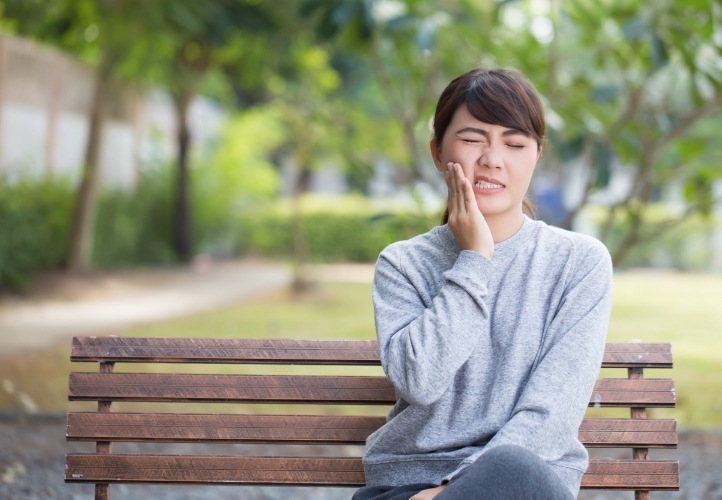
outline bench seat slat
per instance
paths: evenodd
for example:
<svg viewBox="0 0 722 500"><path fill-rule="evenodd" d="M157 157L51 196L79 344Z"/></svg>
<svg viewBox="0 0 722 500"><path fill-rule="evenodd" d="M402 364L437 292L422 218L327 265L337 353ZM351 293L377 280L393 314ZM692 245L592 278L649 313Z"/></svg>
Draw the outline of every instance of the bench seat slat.
<svg viewBox="0 0 722 500"><path fill-rule="evenodd" d="M287 415L254 415L224 414L210 415L153 413L149 414L127 413L79 413L69 413L66 436L68 440L89 441L182 442L282 443L351 444L363 444L368 436L385 422L385 417L359 416ZM677 447L676 421L669 420L589 419L585 419L580 427L579 440L588 447Z"/></svg>
<svg viewBox="0 0 722 500"><path fill-rule="evenodd" d="M123 455L67 454L65 478L68 482L147 483L187 483L210 484L214 483L255 485L342 486L358 487L364 484L363 466L360 458L292 457L255 457L188 455ZM582 488L611 489L674 490L679 488L678 474L680 469L677 461L590 461L590 466L582 481Z"/></svg>
<svg viewBox="0 0 722 500"><path fill-rule="evenodd" d="M70 375L69 400L156 401L236 402L314 403L323 404L394 404L396 392L385 377L359 376L299 376L243 375L171 374L147 373L104 373L74 372ZM667 379L598 379L590 401L590 406L615 407L620 406L669 407L675 404L674 382Z"/></svg>
<svg viewBox="0 0 722 500"><path fill-rule="evenodd" d="M617 447L660 448L676 448L678 444L677 422L673 419L641 419L585 418L580 426L579 435L580 441L588 448Z"/></svg>
<svg viewBox="0 0 722 500"><path fill-rule="evenodd" d="M363 444L368 436L386 421L385 417L361 416L281 415L252 415L232 414L200 415L196 414L72 413L68 413L67 440L85 440L177 442L189 441L251 443L274 443Z"/></svg>
<svg viewBox="0 0 722 500"><path fill-rule="evenodd" d="M591 489L679 490L679 461L655 460L642 461L638 460L590 460L589 467L582 480L582 488Z"/></svg>
<svg viewBox="0 0 722 500"><path fill-rule="evenodd" d="M71 361L102 361L188 363L271 363L367 365L380 365L378 348L376 340L320 340L298 339L176 338L94 337L75 337L72 342ZM625 367L662 368L672 368L671 344L665 343L623 342L619 343L607 343L602 364L603 368Z"/></svg>
<svg viewBox="0 0 722 500"><path fill-rule="evenodd" d="M597 380L590 401L590 406L613 407L621 407L634 406L650 408L655 407L674 407L676 403L676 397L673 379L627 379L605 378Z"/></svg>
<svg viewBox="0 0 722 500"><path fill-rule="evenodd" d="M251 363L255 364L274 363L312 364L379 365L379 353L376 340L323 340L301 339L248 339L226 338L147 338L122 337L76 337L73 341L71 361L104 361L187 363L233 363L238 364Z"/></svg>
<svg viewBox="0 0 722 500"><path fill-rule="evenodd" d="M365 480L360 458L333 457L252 457L197 455L126 455L70 454L66 456L66 481L72 482L145 483L175 483L268 485L273 484L307 486L347 486L362 485Z"/></svg>
<svg viewBox="0 0 722 500"><path fill-rule="evenodd" d="M395 392L385 377L359 376L293 376L219 375L136 373L70 373L69 400L151 401L240 402L251 402L347 404L392 404L395 400Z"/></svg>

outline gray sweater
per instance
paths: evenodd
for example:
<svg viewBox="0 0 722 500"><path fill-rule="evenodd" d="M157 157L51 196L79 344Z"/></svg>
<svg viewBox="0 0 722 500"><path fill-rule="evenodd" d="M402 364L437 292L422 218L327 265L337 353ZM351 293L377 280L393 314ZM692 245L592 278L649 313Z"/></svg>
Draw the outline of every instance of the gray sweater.
<svg viewBox="0 0 722 500"><path fill-rule="evenodd" d="M377 262L373 290L376 327L383 369L396 390L397 402L388 416L387 423L368 438L364 462L367 485L398 485L423 482L444 483L489 449L504 444L517 444L533 451L552 466L574 495L578 494L581 478L588 464L588 454L576 437L599 371L611 307L612 264L607 249L595 239L526 218L522 227L513 237L496 244L492 260L476 252L459 250L449 226L441 226L410 240L393 243L382 252Z"/></svg>

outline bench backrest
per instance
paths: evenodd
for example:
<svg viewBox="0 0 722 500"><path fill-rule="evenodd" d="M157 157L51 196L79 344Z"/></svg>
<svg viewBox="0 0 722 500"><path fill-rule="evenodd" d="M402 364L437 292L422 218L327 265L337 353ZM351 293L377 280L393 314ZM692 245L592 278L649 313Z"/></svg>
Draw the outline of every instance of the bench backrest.
<svg viewBox="0 0 722 500"><path fill-rule="evenodd" d="M173 483L306 486L317 485L358 487L365 483L359 448L358 456L287 456L269 456L126 454L112 454L111 442L142 442L264 443L306 445L363 445L367 436L385 422L384 414L395 400L394 390L380 369L378 346L372 340L218 339L91 337L77 337L73 341L71 361L99 363L99 372L71 372L68 397L72 401L98 401L97 412L68 412L67 440L96 442L96 453L66 455L66 481L96 483L96 498L106 498L111 483ZM631 342L607 344L602 367L627 369L624 378L599 378L590 401L590 407L630 407L630 418L585 418L578 435L587 448L626 448L631 450L628 460L592 460L582 483L582 489L636 490L638 498L648 498L650 490L677 490L680 486L678 461L648 459L648 448L672 448L677 446L676 420L647 418L646 408L671 407L675 404L674 383L669 379L644 379L644 368L672 368L670 344ZM357 405L343 414L268 414L268 404ZM201 373L164 373L166 363L202 364ZM114 411L114 402L152 402L150 410ZM325 365L376 365L371 374L339 375L359 368L327 369ZM216 412L217 404L209 412L207 403L232 403L227 408L243 407L244 412ZM177 413L178 403L206 403L187 413ZM324 374L299 373L299 365L321 366ZM143 363L130 372L116 371L116 363ZM233 365L250 365L254 373L231 373ZM249 413L248 405L258 408Z"/></svg>

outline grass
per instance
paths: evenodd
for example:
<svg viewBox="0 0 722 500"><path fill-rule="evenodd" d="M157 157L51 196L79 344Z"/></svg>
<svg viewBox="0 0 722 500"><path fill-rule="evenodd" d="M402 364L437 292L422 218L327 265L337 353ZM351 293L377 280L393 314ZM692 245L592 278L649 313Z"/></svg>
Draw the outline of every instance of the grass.
<svg viewBox="0 0 722 500"><path fill-rule="evenodd" d="M674 416L685 427L722 426L722 333L722 316L720 312L722 292L722 275L628 272L615 275L615 299L608 341L643 340L673 343L675 367L671 373L667 370L651 370L646 376L662 378L674 377L677 387L678 407L670 410L652 410L654 417ZM373 338L373 316L370 298L370 284L334 284L324 284L321 290L304 299L297 299L284 292L274 293L222 310L131 328L122 334L132 336L352 338ZM69 361L69 344L42 352L0 363L0 377L4 390L0 389L0 410L28 408L34 406L41 410L52 411L66 410L67 375L71 368ZM73 370L96 370L94 364L76 365ZM230 366L228 372L243 373L248 367ZM625 376L624 372L610 370L604 376ZM353 374L362 372L378 368L353 368ZM179 371L179 365L167 365L167 371ZM204 365L194 365L189 370L204 371ZM293 367L298 372L305 372L308 367Z"/></svg>

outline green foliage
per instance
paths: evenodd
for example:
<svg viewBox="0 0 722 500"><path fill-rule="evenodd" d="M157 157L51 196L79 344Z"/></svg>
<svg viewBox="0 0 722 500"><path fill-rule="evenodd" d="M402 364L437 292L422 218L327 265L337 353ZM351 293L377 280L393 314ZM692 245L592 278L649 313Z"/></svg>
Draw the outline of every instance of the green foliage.
<svg viewBox="0 0 722 500"><path fill-rule="evenodd" d="M361 198L354 197L315 199L315 206L309 206L313 201L305 197L301 214L301 223L308 240L310 260L316 262L374 262L383 248L392 242L412 237L428 230L438 223L439 216L427 216L405 210L387 210L373 207ZM286 258L293 255L292 208L288 203L275 203L247 210L237 218L238 236L235 246L239 254L260 254L265 256Z"/></svg>
<svg viewBox="0 0 722 500"><path fill-rule="evenodd" d="M276 112L265 108L256 108L230 119L215 151L194 169L192 191L194 214L194 233L201 244L201 251L213 254L229 253L228 246L234 235L234 214L278 194L280 187L280 177L268 158L283 139L284 133Z"/></svg>
<svg viewBox="0 0 722 500"><path fill-rule="evenodd" d="M0 182L0 288L23 288L38 270L57 268L62 264L67 248L73 196L70 186L63 182L37 182L25 180L17 184L9 185Z"/></svg>
<svg viewBox="0 0 722 500"><path fill-rule="evenodd" d="M92 263L95 267L108 268L127 266L170 263L176 261L172 247L172 194L169 169L165 169L147 172L141 180L136 190L132 192L120 190L104 190L101 194L99 202Z"/></svg>
<svg viewBox="0 0 722 500"><path fill-rule="evenodd" d="M687 271L708 271L713 256L710 241L715 228L715 220L699 213L682 220L667 205L657 203L647 207L646 224L642 231L664 227L668 228L659 235L647 237L643 234L642 239L630 252L622 265L616 265L617 269L650 267L655 268L669 268ZM612 248L618 245L629 231L630 220L619 218L609 232L606 244ZM595 227L601 228L605 221L605 211L602 207L594 206L586 209L582 217L591 221Z"/></svg>

